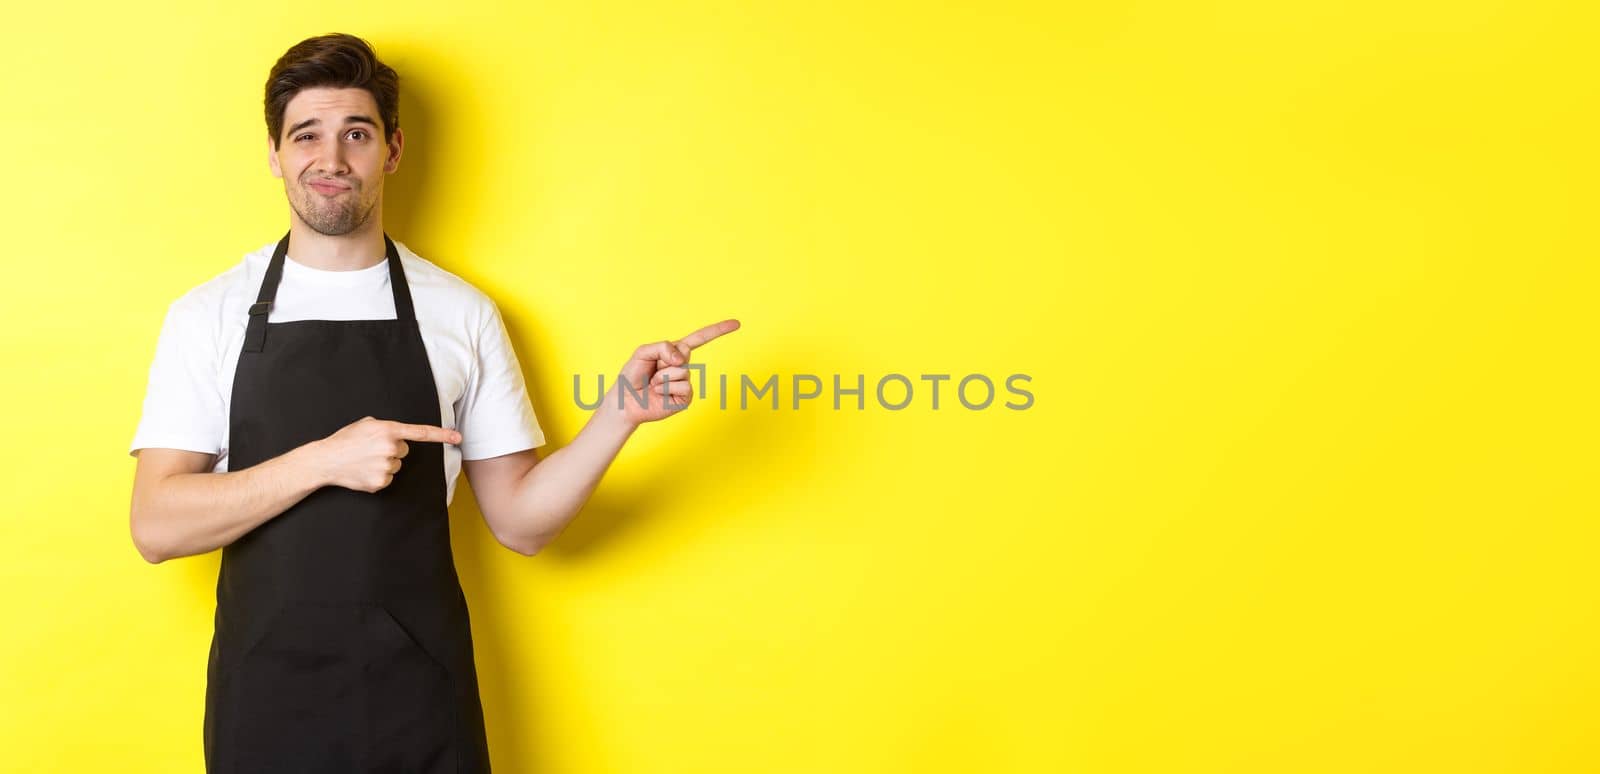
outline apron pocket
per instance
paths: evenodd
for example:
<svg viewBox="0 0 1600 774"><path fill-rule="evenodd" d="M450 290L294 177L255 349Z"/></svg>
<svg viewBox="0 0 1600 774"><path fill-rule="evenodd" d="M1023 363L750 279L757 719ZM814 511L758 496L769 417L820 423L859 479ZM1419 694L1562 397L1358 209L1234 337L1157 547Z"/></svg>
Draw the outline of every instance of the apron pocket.
<svg viewBox="0 0 1600 774"><path fill-rule="evenodd" d="M359 770L362 687L360 651L354 647L358 609L348 605L288 605L270 620L261 636L242 656L232 674L234 709L234 770L237 774L350 772Z"/></svg>
<svg viewBox="0 0 1600 774"><path fill-rule="evenodd" d="M363 616L367 653L365 679L372 707L366 719L367 751L373 772L404 772L408 774L455 774L458 770L456 755L456 698L450 674L389 610L379 605L369 605Z"/></svg>

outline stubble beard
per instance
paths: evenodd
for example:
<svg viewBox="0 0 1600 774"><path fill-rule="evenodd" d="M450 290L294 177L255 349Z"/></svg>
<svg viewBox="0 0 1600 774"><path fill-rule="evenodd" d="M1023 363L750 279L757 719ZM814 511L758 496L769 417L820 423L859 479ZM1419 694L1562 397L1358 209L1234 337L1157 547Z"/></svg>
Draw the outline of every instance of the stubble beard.
<svg viewBox="0 0 1600 774"><path fill-rule="evenodd" d="M300 219L319 234L330 236L341 236L351 233L367 223L376 205L376 198L369 202L362 202L358 196L340 197L335 200L320 200L303 185L298 188L298 196L289 196L291 206ZM360 189L352 185L351 194L357 194Z"/></svg>

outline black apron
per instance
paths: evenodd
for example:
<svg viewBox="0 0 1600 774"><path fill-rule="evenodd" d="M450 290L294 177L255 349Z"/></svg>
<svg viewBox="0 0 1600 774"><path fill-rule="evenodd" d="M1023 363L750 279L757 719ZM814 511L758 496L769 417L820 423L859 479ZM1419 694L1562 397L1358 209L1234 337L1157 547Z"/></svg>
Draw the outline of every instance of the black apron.
<svg viewBox="0 0 1600 774"><path fill-rule="evenodd" d="M409 452L390 485L374 494L326 485L222 549L214 636L210 654L203 735L206 767L211 774L392 772L410 774L481 774L490 770L466 604L453 562L448 525L442 443L408 441ZM230 416L230 470L241 470L327 436L364 416L437 426L441 419L437 392L400 258L388 236L385 242L396 320L266 322L286 257L287 235L276 246L250 317L232 388Z"/></svg>

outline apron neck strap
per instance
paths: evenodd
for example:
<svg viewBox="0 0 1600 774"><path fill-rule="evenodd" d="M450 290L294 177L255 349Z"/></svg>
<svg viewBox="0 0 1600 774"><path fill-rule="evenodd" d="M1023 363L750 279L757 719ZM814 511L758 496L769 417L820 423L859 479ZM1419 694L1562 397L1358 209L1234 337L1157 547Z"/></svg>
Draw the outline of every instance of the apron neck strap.
<svg viewBox="0 0 1600 774"><path fill-rule="evenodd" d="M396 319L403 322L415 321L413 301L400 257L393 241L384 233L386 256L389 269L391 289L393 296Z"/></svg>

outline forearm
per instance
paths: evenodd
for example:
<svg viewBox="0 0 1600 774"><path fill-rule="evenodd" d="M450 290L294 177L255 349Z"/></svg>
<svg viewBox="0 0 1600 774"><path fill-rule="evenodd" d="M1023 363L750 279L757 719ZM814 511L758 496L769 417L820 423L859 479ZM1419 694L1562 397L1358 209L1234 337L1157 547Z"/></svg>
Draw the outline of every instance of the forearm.
<svg viewBox="0 0 1600 774"><path fill-rule="evenodd" d="M479 504L499 541L514 551L531 555L556 538L585 504L618 452L639 425L673 416L687 408L694 395L687 366L692 349L739 328L739 321L730 319L700 329L677 341L660 341L640 346L623 366L618 377L573 443L555 452L540 463L518 455L496 463L494 457L477 466L479 475L468 469Z"/></svg>
<svg viewBox="0 0 1600 774"><path fill-rule="evenodd" d="M152 562L204 553L229 544L264 522L280 514L326 483L311 451L311 443L243 470L220 473L185 473L166 476L135 493L132 513L134 536L142 554Z"/></svg>
<svg viewBox="0 0 1600 774"><path fill-rule="evenodd" d="M594 412L572 443L554 452L522 475L516 484L507 504L509 526L500 537L502 542L526 554L532 554L554 539L579 512L590 497L608 468L637 426L625 418L613 399L607 399Z"/></svg>

